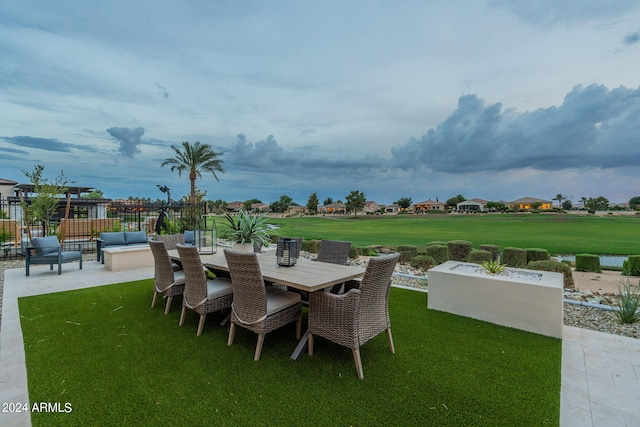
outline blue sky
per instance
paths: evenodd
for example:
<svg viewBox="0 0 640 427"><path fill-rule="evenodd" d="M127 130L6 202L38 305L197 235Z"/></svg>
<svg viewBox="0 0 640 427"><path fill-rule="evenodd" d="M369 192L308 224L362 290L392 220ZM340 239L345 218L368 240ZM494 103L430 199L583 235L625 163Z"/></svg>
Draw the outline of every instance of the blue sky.
<svg viewBox="0 0 640 427"><path fill-rule="evenodd" d="M168 185L174 198L187 194L189 182L159 165L172 154L170 147L185 141L208 143L220 152L227 173L197 181L209 199L242 200L257 198L268 204L285 194L304 205L311 193L340 200L356 189L379 203L390 203L402 197L445 200L457 194L491 200L511 200L526 196L551 199L559 192L575 200L603 195L615 203L640 195L640 3L634 0L447 1L174 1L2 1L0 7L0 177L26 183L24 173L40 163L51 180L61 171L77 185L98 188L109 198L136 196L164 198L155 185Z"/></svg>

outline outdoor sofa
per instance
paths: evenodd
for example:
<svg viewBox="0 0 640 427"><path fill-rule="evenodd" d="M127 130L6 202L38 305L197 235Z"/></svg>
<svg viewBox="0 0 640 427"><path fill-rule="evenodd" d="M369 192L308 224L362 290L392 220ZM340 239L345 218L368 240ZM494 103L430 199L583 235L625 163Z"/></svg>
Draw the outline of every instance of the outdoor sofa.
<svg viewBox="0 0 640 427"><path fill-rule="evenodd" d="M106 247L110 248L140 246L148 246L148 239L145 231L139 231L135 232L102 232L99 239L96 239L97 257L97 261L101 261L104 265L104 256L103 251Z"/></svg>

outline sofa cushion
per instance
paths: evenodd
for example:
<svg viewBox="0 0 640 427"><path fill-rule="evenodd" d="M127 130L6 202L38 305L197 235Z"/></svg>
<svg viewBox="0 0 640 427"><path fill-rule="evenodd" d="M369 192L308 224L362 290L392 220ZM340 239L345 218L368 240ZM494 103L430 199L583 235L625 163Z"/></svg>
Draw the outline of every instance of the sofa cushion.
<svg viewBox="0 0 640 427"><path fill-rule="evenodd" d="M194 242L194 233L196 233L192 230L185 230L184 233L184 241L185 245L189 246L193 246Z"/></svg>
<svg viewBox="0 0 640 427"><path fill-rule="evenodd" d="M102 241L102 247L111 246L122 245L126 244L124 232L103 232L99 235Z"/></svg>
<svg viewBox="0 0 640 427"><path fill-rule="evenodd" d="M139 231L137 232L125 232L124 235L125 239L125 243L126 245L135 244L146 243L148 242L146 233L143 231Z"/></svg>
<svg viewBox="0 0 640 427"><path fill-rule="evenodd" d="M52 253L57 253L59 248L60 248L60 244L56 236L51 236L47 237L36 237L32 239L32 246L36 248L36 255L44 255Z"/></svg>

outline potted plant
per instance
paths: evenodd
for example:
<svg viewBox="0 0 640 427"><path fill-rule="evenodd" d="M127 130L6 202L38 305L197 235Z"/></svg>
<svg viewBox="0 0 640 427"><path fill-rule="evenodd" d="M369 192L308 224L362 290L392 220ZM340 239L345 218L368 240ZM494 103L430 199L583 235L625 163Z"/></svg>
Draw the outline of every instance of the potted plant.
<svg viewBox="0 0 640 427"><path fill-rule="evenodd" d="M240 210L236 216L226 213L225 215L227 229L224 233L225 237L235 243L232 247L233 251L246 252L253 252L254 248L259 248L270 243L269 230L267 226L267 218L264 214L251 216L246 210Z"/></svg>

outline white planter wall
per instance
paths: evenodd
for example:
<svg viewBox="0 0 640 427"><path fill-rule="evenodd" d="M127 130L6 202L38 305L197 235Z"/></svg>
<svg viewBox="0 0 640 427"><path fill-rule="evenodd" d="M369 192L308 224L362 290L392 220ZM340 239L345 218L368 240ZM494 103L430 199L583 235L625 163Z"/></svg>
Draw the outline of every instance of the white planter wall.
<svg viewBox="0 0 640 427"><path fill-rule="evenodd" d="M559 273L516 269L508 269L513 271L540 274L542 279L538 282L517 279L496 275L469 273L451 270L462 262L449 261L429 270L428 275L428 308L455 314L557 338L562 338L563 320L563 274Z"/></svg>

